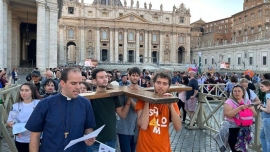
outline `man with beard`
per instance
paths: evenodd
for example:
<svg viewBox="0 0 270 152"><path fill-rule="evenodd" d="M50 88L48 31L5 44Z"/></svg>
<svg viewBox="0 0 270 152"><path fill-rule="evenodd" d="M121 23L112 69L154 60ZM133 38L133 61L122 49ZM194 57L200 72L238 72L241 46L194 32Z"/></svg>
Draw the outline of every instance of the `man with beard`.
<svg viewBox="0 0 270 152"><path fill-rule="evenodd" d="M91 100L96 122L96 127L94 127L94 131L105 124L107 124L105 126L96 139L100 142L115 149L116 147L116 118L115 111L121 118L125 118L129 110L131 103L131 99L130 97L124 106L122 106L118 99L118 97L105 97L107 98L103 98ZM100 68L96 68L92 73L93 83L96 84L96 92L102 92L106 91L106 88L108 84L108 75L104 69ZM92 146L88 147L87 150L89 152L98 152L99 150L99 143L95 142Z"/></svg>
<svg viewBox="0 0 270 152"><path fill-rule="evenodd" d="M135 145L134 135L137 133L136 128L136 122L137 116L135 110L136 103L137 101L136 99L132 99L130 103L131 106L125 119L123 119L121 118L118 124L117 131L116 131L118 135L120 147L120 150L123 152L135 152L135 148L136 144ZM128 74L130 82L130 84L128 87L132 90L138 90L139 88L138 82L140 79L140 71L138 67L134 67L130 69L129 68ZM119 96L120 101L122 105L126 105L129 99L127 97L123 96Z"/></svg>
<svg viewBox="0 0 270 152"><path fill-rule="evenodd" d="M169 124L171 120L173 126L176 131L180 130L182 126L180 118L180 112L178 107L176 103L161 104L157 104L145 102L139 100L136 105L136 109L138 118L137 119L137 123L139 127L139 134L136 148L136 152L171 152L170 142L169 135ZM172 95L167 92L171 84L171 77L167 74L162 72L157 74L153 77L154 89L157 95L161 95L170 96Z"/></svg>

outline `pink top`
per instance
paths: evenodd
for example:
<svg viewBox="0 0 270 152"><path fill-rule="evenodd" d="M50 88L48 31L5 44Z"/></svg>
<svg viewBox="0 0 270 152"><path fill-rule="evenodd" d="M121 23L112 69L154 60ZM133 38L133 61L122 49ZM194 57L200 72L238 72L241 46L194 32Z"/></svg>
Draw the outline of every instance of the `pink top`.
<svg viewBox="0 0 270 152"><path fill-rule="evenodd" d="M183 102L185 103L186 101L186 91L180 91L182 92L178 93L179 95L179 99Z"/></svg>
<svg viewBox="0 0 270 152"><path fill-rule="evenodd" d="M238 106L230 99L228 99L224 102L227 104L233 107L233 109L236 109ZM233 118L229 118L225 116L225 120L232 122L235 122ZM251 104L251 102L249 99L246 104ZM241 102L244 102L244 100L243 98ZM237 102L237 101L236 100L236 102Z"/></svg>

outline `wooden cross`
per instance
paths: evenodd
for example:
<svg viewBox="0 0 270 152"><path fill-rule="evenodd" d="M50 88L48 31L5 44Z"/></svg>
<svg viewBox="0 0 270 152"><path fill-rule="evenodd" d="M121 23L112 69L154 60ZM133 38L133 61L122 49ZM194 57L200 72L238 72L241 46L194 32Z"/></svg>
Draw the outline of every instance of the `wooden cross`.
<svg viewBox="0 0 270 152"><path fill-rule="evenodd" d="M152 103L167 103L178 102L178 99L180 98L173 96L165 96L154 93L154 88L142 88L138 90L132 90L131 88L124 86L111 86L113 87L108 87L106 91L102 92L83 93L79 95L81 95L89 99L95 99L123 95L130 97L147 102ZM192 90L192 88L191 87L181 86L171 86L168 91L169 92L178 92Z"/></svg>

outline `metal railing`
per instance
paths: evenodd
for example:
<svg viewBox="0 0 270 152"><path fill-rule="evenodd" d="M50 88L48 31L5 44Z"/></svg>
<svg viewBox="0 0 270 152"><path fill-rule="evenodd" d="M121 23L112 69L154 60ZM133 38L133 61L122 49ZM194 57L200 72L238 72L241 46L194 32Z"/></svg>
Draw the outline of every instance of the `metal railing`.
<svg viewBox="0 0 270 152"><path fill-rule="evenodd" d="M4 103L0 105L0 132L1 138L4 138L6 143L8 144L9 148L12 152L17 152L17 149L15 145L14 140L12 136L12 133L10 129L6 127L6 123L8 118L8 114L11 109L13 104L17 101L18 101L19 90L20 86L16 84L15 85L11 85L11 86L5 89L1 89L0 92L0 100L1 98L3 102ZM2 148L2 140L0 143L0 148Z"/></svg>

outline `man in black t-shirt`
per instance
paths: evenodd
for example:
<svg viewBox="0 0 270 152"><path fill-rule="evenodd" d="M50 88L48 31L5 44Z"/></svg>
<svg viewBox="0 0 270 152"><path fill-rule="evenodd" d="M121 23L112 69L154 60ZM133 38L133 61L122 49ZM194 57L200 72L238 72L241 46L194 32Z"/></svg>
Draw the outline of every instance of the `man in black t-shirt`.
<svg viewBox="0 0 270 152"><path fill-rule="evenodd" d="M108 98L103 98L91 100L91 102L95 116L96 126L94 129L95 130L104 125L105 123L105 126L96 139L101 142L115 149L116 147L116 118L115 111L121 118L125 118L129 110L131 100L128 100L124 106L121 105L118 99L118 97L106 97ZM103 91L105 91L108 84L108 75L105 70L100 68L96 68L92 73L93 82L96 84L96 92ZM95 142L92 146L88 147L87 150L89 152L98 152L99 150L99 143Z"/></svg>
<svg viewBox="0 0 270 152"><path fill-rule="evenodd" d="M192 90L186 92L186 97L187 103L185 104L185 108L189 116L191 121L193 117L195 112L198 95L198 88L199 90L198 82L195 78L195 74L197 74L193 71L190 71L189 73L189 77L190 79L188 85L190 87L192 87Z"/></svg>

